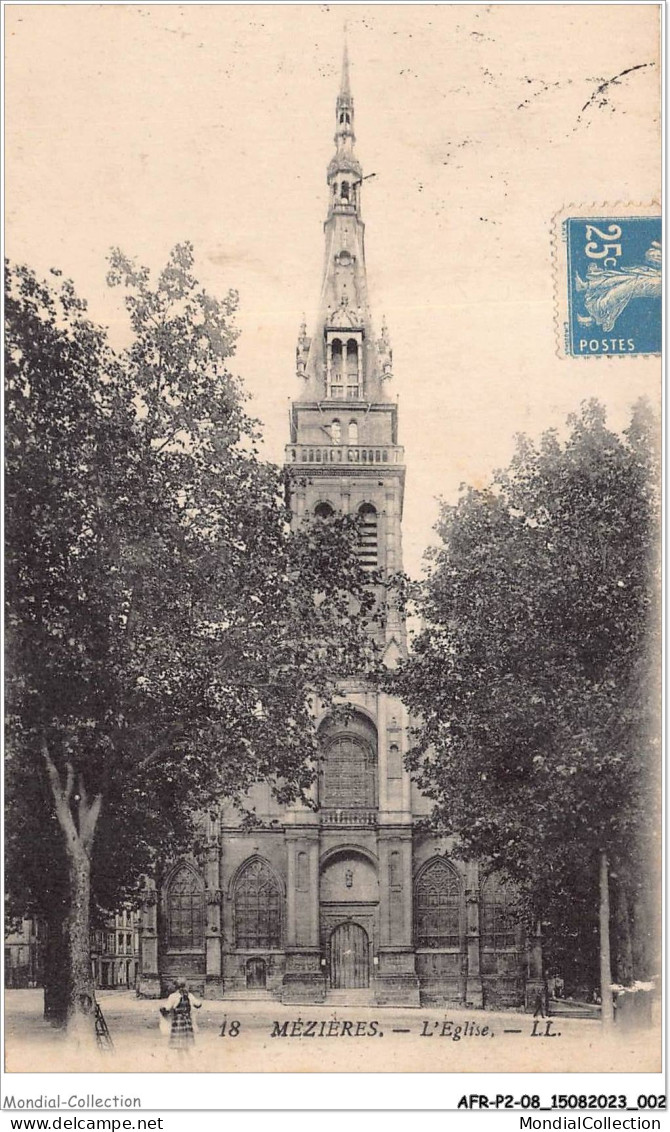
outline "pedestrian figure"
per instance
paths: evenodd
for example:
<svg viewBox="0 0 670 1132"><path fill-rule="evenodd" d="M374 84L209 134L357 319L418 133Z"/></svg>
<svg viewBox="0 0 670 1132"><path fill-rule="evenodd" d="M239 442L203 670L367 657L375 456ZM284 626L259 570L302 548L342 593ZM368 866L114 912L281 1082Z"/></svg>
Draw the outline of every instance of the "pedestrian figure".
<svg viewBox="0 0 670 1132"><path fill-rule="evenodd" d="M544 1001L544 996L541 990L536 994L533 1018L545 1018Z"/></svg>
<svg viewBox="0 0 670 1132"><path fill-rule="evenodd" d="M192 1012L194 1008L199 1010L202 1004L189 991L185 980L180 980L177 984L177 989L168 999L165 1007L161 1007L161 1014L170 1019L170 1027L169 1048L182 1052L186 1052L194 1046L196 1025Z"/></svg>

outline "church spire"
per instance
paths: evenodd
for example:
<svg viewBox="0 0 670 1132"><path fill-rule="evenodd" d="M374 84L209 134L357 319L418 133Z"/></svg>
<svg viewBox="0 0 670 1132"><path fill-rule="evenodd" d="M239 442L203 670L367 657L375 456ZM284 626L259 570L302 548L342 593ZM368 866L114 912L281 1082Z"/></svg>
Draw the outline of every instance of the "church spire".
<svg viewBox="0 0 670 1132"><path fill-rule="evenodd" d="M340 98L345 99L350 97L349 55L348 52L348 45L346 37L346 29L343 52L340 92Z"/></svg>
<svg viewBox="0 0 670 1132"><path fill-rule="evenodd" d="M384 386L387 378L391 377L391 355L386 330L379 341L374 333L368 296L364 246L364 226L361 215L362 168L354 152L354 102L351 91L348 47L345 40L340 87L336 99L335 152L327 169L328 209L324 226L325 246L324 268L317 323L313 334L309 338L303 326L297 342L296 371L303 380L303 400L347 402L351 407L389 399Z"/></svg>
<svg viewBox="0 0 670 1132"><path fill-rule="evenodd" d="M331 188L331 197L329 215L332 215L333 208L338 202L348 207L353 207L358 215L359 211L360 195L359 190L362 177L362 170L354 152L355 135L354 130L354 101L351 95L348 46L345 39L343 52L341 82L336 101L336 123L335 138L336 152L330 163L328 171L328 181Z"/></svg>

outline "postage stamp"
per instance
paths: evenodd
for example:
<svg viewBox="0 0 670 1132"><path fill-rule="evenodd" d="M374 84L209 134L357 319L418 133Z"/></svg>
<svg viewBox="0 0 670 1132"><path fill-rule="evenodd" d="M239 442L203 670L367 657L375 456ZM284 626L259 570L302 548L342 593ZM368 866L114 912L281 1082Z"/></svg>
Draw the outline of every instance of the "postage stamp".
<svg viewBox="0 0 670 1132"><path fill-rule="evenodd" d="M559 289L559 334L563 353L573 357L660 354L662 329L662 258L660 210L656 205L629 215L626 209L617 206L610 211L604 209L590 210L588 215L567 211L560 219L560 235L562 254L556 281Z"/></svg>

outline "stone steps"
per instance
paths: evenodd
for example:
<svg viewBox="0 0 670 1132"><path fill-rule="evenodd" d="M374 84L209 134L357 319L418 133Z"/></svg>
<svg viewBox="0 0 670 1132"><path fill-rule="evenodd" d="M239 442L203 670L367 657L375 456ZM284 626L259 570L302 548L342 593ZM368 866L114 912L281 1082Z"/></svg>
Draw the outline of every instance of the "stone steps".
<svg viewBox="0 0 670 1132"><path fill-rule="evenodd" d="M348 988L346 989L332 989L328 990L326 998L326 1005L338 1005L355 1006L372 1004L373 1000L372 988Z"/></svg>
<svg viewBox="0 0 670 1132"><path fill-rule="evenodd" d="M267 1000L272 997L268 989L261 988L259 989L230 991L227 995L224 995L224 999L238 1000L243 1001L250 1001Z"/></svg>

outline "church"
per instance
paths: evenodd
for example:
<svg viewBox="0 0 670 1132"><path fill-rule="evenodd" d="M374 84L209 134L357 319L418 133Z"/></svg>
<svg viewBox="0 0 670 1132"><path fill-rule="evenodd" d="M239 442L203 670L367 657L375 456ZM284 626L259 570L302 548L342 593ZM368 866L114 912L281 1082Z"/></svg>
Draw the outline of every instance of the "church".
<svg viewBox="0 0 670 1132"><path fill-rule="evenodd" d="M539 940L527 938L511 911L514 896L499 879L453 857L453 841L422 828L430 807L404 766L410 720L401 702L359 680L342 684L341 696L348 709L341 719L322 712L316 720L323 753L322 769L314 791L318 809L279 806L269 785L256 787L250 800L260 821L254 828L243 827L236 811L224 805L207 816L206 845L200 857L176 862L146 899L142 914L139 993L159 997L181 977L208 999L273 998L285 1003L336 1003L411 1006L459 1003L471 1006L519 1006L533 1002L542 982ZM398 403L392 393L392 354L386 325L375 333L367 289L362 212L364 173L355 152L354 109L346 48L335 112L335 152L329 164L324 268L317 324L309 337L303 324L297 343L297 393L293 402L285 457L294 523L319 522L336 513L356 514L362 527L360 554L364 568L392 573L402 568L401 534L405 475L404 453L399 441ZM391 606L381 632L385 662L391 665L406 652L403 618Z"/></svg>

